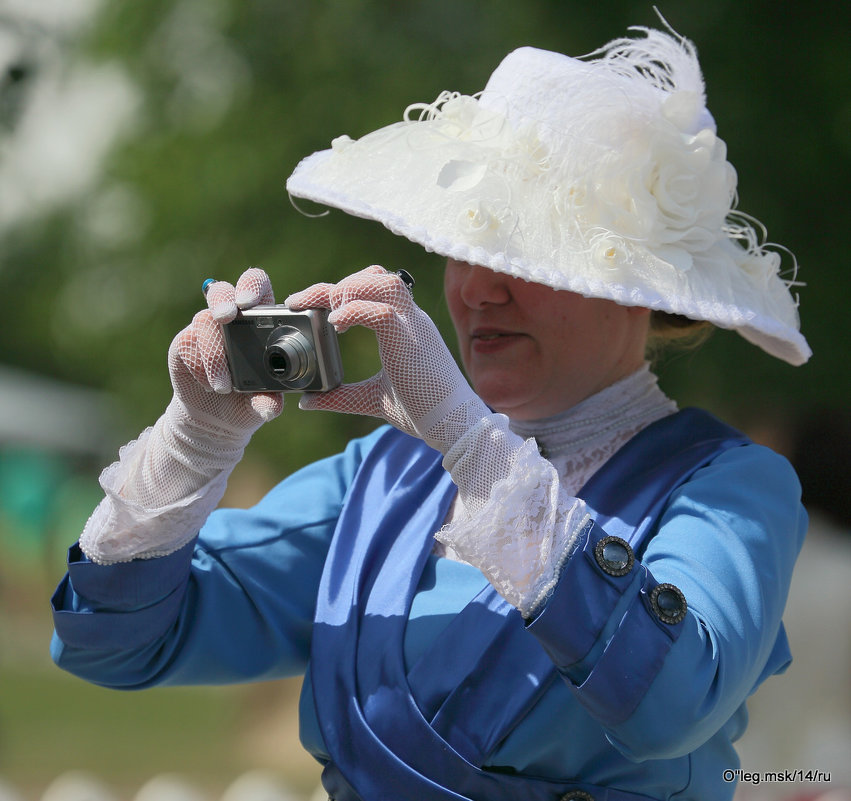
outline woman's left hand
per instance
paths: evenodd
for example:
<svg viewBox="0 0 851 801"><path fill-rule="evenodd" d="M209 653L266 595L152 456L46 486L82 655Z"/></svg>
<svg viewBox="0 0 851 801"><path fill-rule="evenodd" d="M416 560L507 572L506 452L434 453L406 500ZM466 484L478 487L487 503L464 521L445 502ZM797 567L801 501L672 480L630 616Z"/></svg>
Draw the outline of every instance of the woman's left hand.
<svg viewBox="0 0 851 801"><path fill-rule="evenodd" d="M374 265L333 284L316 284L286 299L289 309L320 308L332 309L329 320L340 333L356 324L374 330L377 337L382 368L376 375L362 382L344 385L328 392L305 394L299 403L302 409L320 409L374 416L385 420L401 430L425 440L431 446L444 453L476 422L490 412L465 379L433 322L415 303L408 288L399 276Z"/></svg>

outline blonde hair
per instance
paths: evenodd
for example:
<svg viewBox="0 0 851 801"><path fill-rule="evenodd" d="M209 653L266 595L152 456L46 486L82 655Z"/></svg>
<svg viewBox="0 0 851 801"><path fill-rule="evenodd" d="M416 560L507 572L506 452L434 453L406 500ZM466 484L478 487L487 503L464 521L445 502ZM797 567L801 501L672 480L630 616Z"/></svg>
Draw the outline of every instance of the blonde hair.
<svg viewBox="0 0 851 801"><path fill-rule="evenodd" d="M708 339L714 329L714 325L708 321L696 320L676 314L655 310L651 312L646 352L649 359L654 361L671 350L687 350L696 349Z"/></svg>

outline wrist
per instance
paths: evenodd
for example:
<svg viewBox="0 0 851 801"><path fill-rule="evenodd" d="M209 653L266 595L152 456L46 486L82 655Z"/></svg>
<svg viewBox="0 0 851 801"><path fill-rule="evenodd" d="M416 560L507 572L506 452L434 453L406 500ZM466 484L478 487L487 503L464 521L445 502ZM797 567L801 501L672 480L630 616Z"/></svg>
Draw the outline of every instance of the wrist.
<svg viewBox="0 0 851 801"><path fill-rule="evenodd" d="M424 432L421 436L429 445L445 455L456 449L459 442L466 439L469 432L477 427L483 419L488 418L492 415L491 411L478 396L466 386L461 389L457 389L453 394L433 409L428 416L417 423L417 430Z"/></svg>
<svg viewBox="0 0 851 801"><path fill-rule="evenodd" d="M490 496L493 485L510 475L513 463L524 446L524 440L510 430L508 417L486 410L446 452L442 464L452 477L467 510L472 513L483 506Z"/></svg>
<svg viewBox="0 0 851 801"><path fill-rule="evenodd" d="M189 454L195 452L202 458L211 453L219 453L226 458L228 454L233 455L238 461L254 430L228 424L217 417L189 408L179 396L175 395L169 403L161 419L163 435L170 441L181 443L180 451Z"/></svg>
<svg viewBox="0 0 851 801"><path fill-rule="evenodd" d="M134 502L147 509L157 509L188 498L214 480L225 480L242 456L251 433L243 431L239 436L225 429L217 431L207 425L199 425L197 419L189 416L182 403L175 397L152 428L132 448L122 452L120 494L125 501Z"/></svg>

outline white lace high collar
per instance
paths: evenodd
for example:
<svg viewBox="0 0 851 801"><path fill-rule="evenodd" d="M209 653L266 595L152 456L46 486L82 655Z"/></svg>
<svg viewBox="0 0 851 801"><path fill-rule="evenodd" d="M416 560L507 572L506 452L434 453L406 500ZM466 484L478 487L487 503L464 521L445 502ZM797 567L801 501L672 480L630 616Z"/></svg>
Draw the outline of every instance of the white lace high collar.
<svg viewBox="0 0 851 801"><path fill-rule="evenodd" d="M676 404L659 388L656 377L646 364L639 370L562 413L545 419L530 421L511 421L510 428L525 439L533 437L538 444L540 452L557 468L566 489L575 492L607 459L633 436L655 421L677 411Z"/></svg>

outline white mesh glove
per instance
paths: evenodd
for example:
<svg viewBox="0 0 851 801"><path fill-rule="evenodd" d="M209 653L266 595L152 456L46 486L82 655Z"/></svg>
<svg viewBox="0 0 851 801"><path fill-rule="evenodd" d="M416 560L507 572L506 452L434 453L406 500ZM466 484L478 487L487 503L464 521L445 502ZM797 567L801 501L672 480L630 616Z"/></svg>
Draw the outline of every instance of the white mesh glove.
<svg viewBox="0 0 851 801"><path fill-rule="evenodd" d="M466 514L457 514L435 535L446 551L479 568L499 593L527 618L534 613L556 585L564 563L572 553L589 519L585 503L566 492L553 465L540 455L534 439L524 440L509 430L507 417L493 414L470 430L445 456L444 463L458 486Z"/></svg>
<svg viewBox="0 0 851 801"><path fill-rule="evenodd" d="M476 423L492 413L471 388L458 367L432 320L414 303L411 293L399 276L373 265L334 284L317 284L287 298L286 305L293 310L315 307L331 309L329 320L340 333L355 325L367 327L376 333L382 368L375 376L360 383L348 384L324 393L305 394L299 403L302 409L320 409L380 417L403 431L422 439L443 454Z"/></svg>
<svg viewBox="0 0 851 801"><path fill-rule="evenodd" d="M168 351L168 364L174 395L163 416L138 439L121 450L120 461L104 471L100 481L107 495L90 519L80 540L81 548L94 562L109 563L172 553L191 539L222 496L228 475L238 462L252 434L263 423L279 415L283 407L282 393L241 394L233 392L220 326L234 319L239 309L274 302L271 282L264 271L252 267L239 278L235 287L223 281L211 284L207 293L208 309L196 314L191 324L176 336Z"/></svg>
<svg viewBox="0 0 851 801"><path fill-rule="evenodd" d="M562 564L585 518L584 504L560 491L558 477L551 464L539 456L533 439L527 442L509 430L506 416L492 413L467 383L433 322L415 303L401 278L374 265L335 284L317 284L286 299L289 308L325 307L333 310L328 319L341 332L353 325L362 325L376 332L382 366L380 372L366 381L302 397L300 407L369 415L383 418L399 429L419 437L445 455L443 463L457 485L464 511L436 536L459 557L480 569L497 590L523 613L528 615L553 587Z"/></svg>

